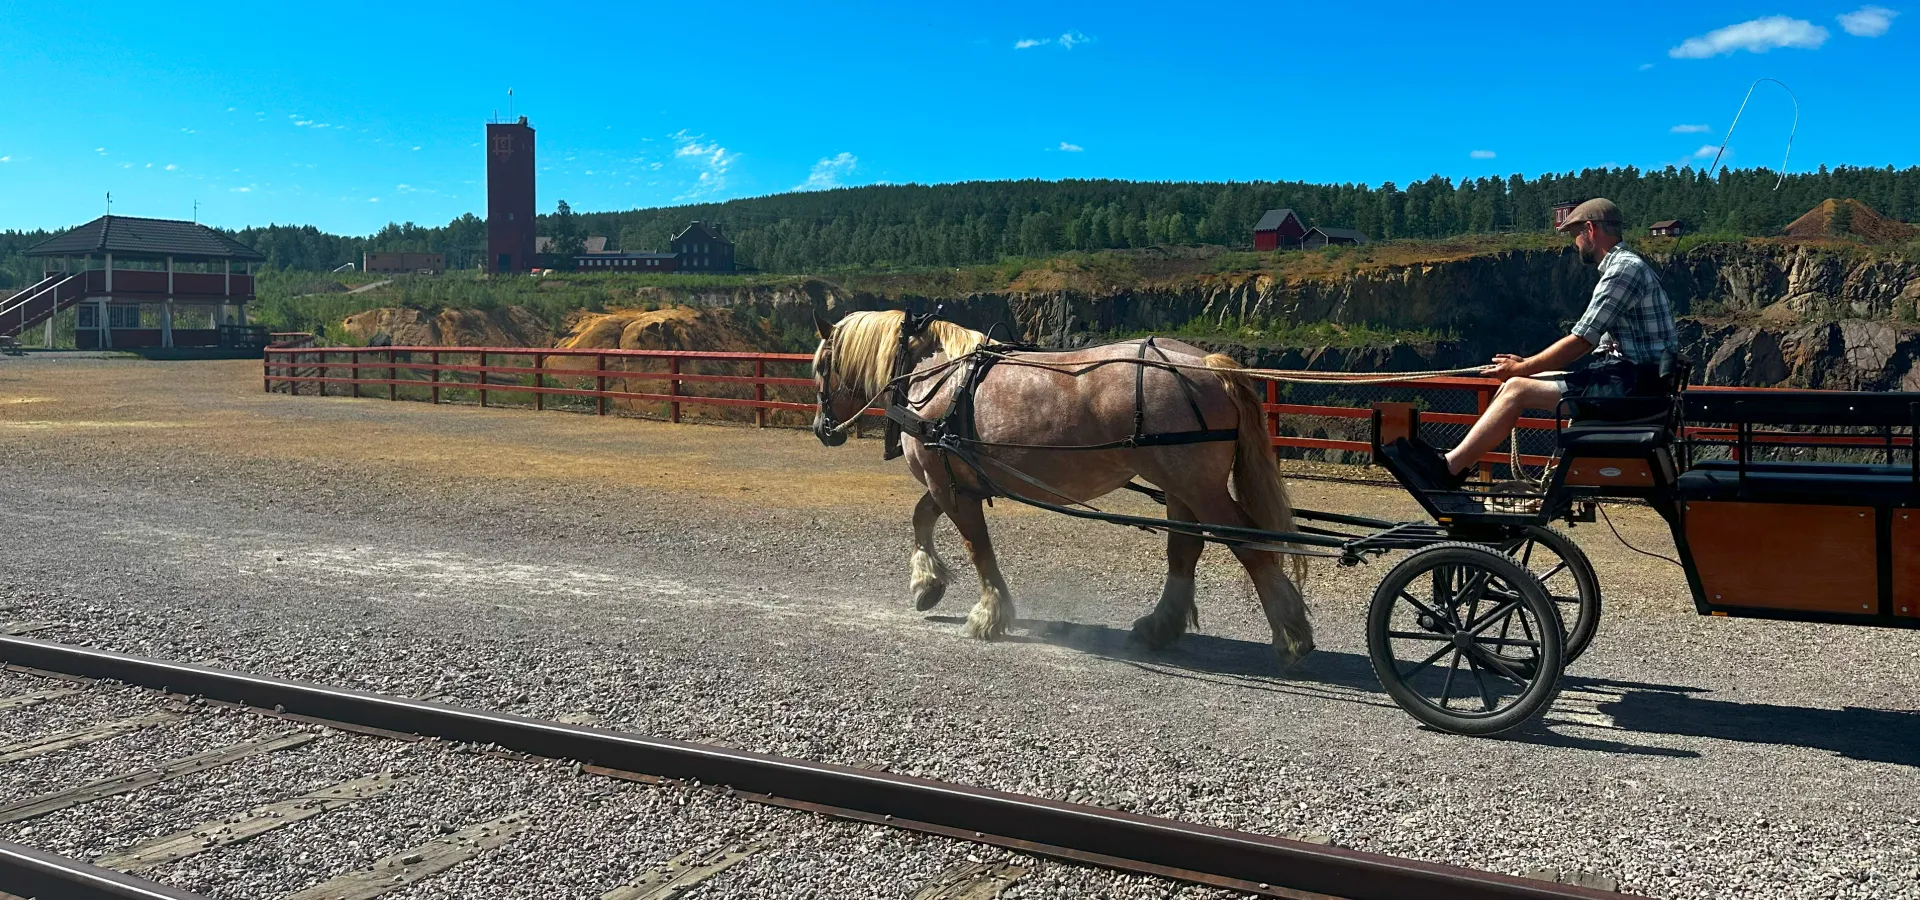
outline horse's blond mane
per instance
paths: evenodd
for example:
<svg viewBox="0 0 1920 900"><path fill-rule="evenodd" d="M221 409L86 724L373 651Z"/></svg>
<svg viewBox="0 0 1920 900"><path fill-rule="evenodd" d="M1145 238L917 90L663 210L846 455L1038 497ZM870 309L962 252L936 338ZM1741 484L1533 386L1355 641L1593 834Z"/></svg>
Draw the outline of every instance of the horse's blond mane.
<svg viewBox="0 0 1920 900"><path fill-rule="evenodd" d="M900 332L907 315L902 310L854 311L838 322L834 332L831 359L835 381L866 396L878 394L893 376ZM916 359L937 350L951 359L963 356L988 343L987 335L937 318L928 323L922 333L913 337L909 351Z"/></svg>

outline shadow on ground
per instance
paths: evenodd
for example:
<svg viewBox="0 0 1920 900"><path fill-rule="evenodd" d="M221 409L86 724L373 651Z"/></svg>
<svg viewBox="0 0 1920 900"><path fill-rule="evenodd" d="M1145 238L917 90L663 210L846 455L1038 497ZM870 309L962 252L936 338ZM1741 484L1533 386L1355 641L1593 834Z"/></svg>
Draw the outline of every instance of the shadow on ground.
<svg viewBox="0 0 1920 900"><path fill-rule="evenodd" d="M1856 760L1920 767L1920 712L1851 707L1837 709L1714 699L1707 688L1567 675L1562 688L1602 696L1592 707L1612 719L1614 732L1624 735L1668 735L1820 750ZM1130 630L1104 625L1052 620L1018 620L1009 641L1048 644L1128 664L1144 672L1165 677L1202 679L1213 683L1392 708L1364 654L1319 650L1292 670L1282 673L1272 647L1267 643L1203 634L1187 634L1165 651L1150 651L1132 640ZM1581 735L1555 729L1578 723L1556 721L1551 711L1545 718L1499 739L1586 751L1676 757L1699 757L1698 751L1642 745L1590 735L1599 729L1584 729ZM926 620L955 626L964 622L962 617L931 615Z"/></svg>

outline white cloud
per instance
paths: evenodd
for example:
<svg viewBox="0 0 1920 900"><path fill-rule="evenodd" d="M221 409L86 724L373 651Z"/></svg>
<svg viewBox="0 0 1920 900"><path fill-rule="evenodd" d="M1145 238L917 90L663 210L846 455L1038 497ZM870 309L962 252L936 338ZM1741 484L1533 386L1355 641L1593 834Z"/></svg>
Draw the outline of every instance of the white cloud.
<svg viewBox="0 0 1920 900"><path fill-rule="evenodd" d="M0 164L9 163L13 162L13 158L10 154L6 156L0 156Z"/></svg>
<svg viewBox="0 0 1920 900"><path fill-rule="evenodd" d="M1669 133L1680 134L1709 133L1713 130L1709 125L1701 124L1681 124L1673 126Z"/></svg>
<svg viewBox="0 0 1920 900"><path fill-rule="evenodd" d="M235 112L237 108L229 107L224 111L229 112Z"/></svg>
<svg viewBox="0 0 1920 900"><path fill-rule="evenodd" d="M1062 141L1059 145L1058 150L1065 152L1071 152L1076 153L1085 151L1082 146L1068 142Z"/></svg>
<svg viewBox="0 0 1920 900"><path fill-rule="evenodd" d="M1496 157L1496 152L1489 150L1472 150L1469 155L1471 159L1492 159Z"/></svg>
<svg viewBox="0 0 1920 900"><path fill-rule="evenodd" d="M313 120L302 120L296 118L293 123L297 127L310 126L314 124Z"/></svg>
<svg viewBox="0 0 1920 900"><path fill-rule="evenodd" d="M1049 45L1056 45L1065 50L1070 50L1077 46L1095 42L1095 38L1075 30L1061 34L1057 37L1040 39L1024 38L1014 43L1014 49L1029 49Z"/></svg>
<svg viewBox="0 0 1920 900"><path fill-rule="evenodd" d="M1827 29L1804 20L1778 16L1771 16L1720 28L1702 36L1690 38L1668 52L1670 57L1680 59L1703 59L1744 50L1755 53L1764 53L1775 48L1818 49L1830 35Z"/></svg>
<svg viewBox="0 0 1920 900"><path fill-rule="evenodd" d="M695 185L676 199L690 199L717 193L726 189L728 172L740 155L730 152L716 142L701 143L704 135L691 135L683 129L669 136L679 145L674 154L676 158L686 160L699 170Z"/></svg>
<svg viewBox="0 0 1920 900"><path fill-rule="evenodd" d="M251 192L252 188L250 187L238 187L230 189L230 192L243 193Z"/></svg>
<svg viewBox="0 0 1920 900"><path fill-rule="evenodd" d="M181 133L192 134L198 133L194 129L182 127Z"/></svg>
<svg viewBox="0 0 1920 900"><path fill-rule="evenodd" d="M850 174L857 168L858 160L853 154L843 151L835 156L822 158L815 163L806 181L794 187L795 191L825 190L844 186L841 179Z"/></svg>
<svg viewBox="0 0 1920 900"><path fill-rule="evenodd" d="M149 168L149 169L153 167L153 163L147 163L146 165L145 163L145 168Z"/></svg>
<svg viewBox="0 0 1920 900"><path fill-rule="evenodd" d="M369 198L368 202L372 203L376 203L380 202L380 197L373 197Z"/></svg>
<svg viewBox="0 0 1920 900"><path fill-rule="evenodd" d="M164 170L169 171L173 171L178 169L178 166L174 164L168 164L164 166Z"/></svg>
<svg viewBox="0 0 1920 900"><path fill-rule="evenodd" d="M1885 34L1890 29L1891 21L1899 12L1879 6L1867 5L1856 11L1839 15L1837 19L1848 34L1861 37L1877 37Z"/></svg>
<svg viewBox="0 0 1920 900"><path fill-rule="evenodd" d="M100 155L106 155L107 151L105 147L96 147L96 153Z"/></svg>
<svg viewBox="0 0 1920 900"><path fill-rule="evenodd" d="M1647 71L1655 67L1655 64L1649 62L1641 64L1638 68L1638 71Z"/></svg>
<svg viewBox="0 0 1920 900"><path fill-rule="evenodd" d="M1713 145L1708 144L1702 146L1694 152L1693 156L1697 158L1709 158L1713 156L1718 152L1719 148Z"/></svg>
<svg viewBox="0 0 1920 900"><path fill-rule="evenodd" d="M413 146L411 149L414 151L418 151L422 149L422 147L420 146Z"/></svg>

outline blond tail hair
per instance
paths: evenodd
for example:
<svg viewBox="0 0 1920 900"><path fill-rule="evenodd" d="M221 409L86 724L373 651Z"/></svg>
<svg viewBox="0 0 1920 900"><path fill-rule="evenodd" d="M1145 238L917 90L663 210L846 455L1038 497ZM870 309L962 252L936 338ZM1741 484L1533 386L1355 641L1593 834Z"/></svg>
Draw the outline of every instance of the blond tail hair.
<svg viewBox="0 0 1920 900"><path fill-rule="evenodd" d="M1264 530L1289 532L1294 530L1294 514L1266 429L1266 419L1259 387L1253 379L1236 372L1220 370L1217 374L1234 400L1239 414L1234 467L1232 472L1234 492L1243 510L1256 527ZM1307 558L1289 554L1286 565L1297 586L1304 586L1307 570ZM1230 370L1241 368L1238 361L1224 354L1210 354L1203 362L1209 369Z"/></svg>

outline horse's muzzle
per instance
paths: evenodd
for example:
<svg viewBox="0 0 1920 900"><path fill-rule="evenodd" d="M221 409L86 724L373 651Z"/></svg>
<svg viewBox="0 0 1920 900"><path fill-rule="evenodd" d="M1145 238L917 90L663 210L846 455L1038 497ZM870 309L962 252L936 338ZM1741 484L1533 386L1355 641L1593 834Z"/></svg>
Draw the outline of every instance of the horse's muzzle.
<svg viewBox="0 0 1920 900"><path fill-rule="evenodd" d="M823 415L816 414L812 428L813 432L823 445L829 447L837 447L845 443L847 436L845 432L828 425Z"/></svg>

